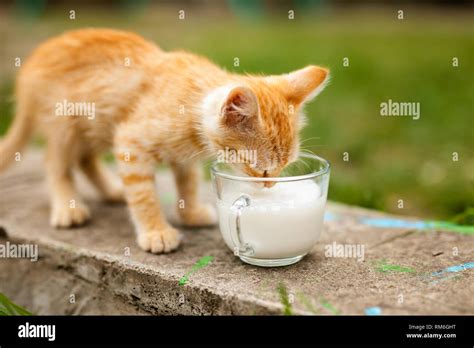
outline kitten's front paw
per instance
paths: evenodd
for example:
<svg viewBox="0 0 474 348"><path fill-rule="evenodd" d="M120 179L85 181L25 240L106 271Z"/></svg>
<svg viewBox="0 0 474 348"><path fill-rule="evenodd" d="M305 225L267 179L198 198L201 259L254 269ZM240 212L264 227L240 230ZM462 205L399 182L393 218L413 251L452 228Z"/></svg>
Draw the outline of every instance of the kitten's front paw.
<svg viewBox="0 0 474 348"><path fill-rule="evenodd" d="M137 240L138 245L145 251L149 251L153 253L167 253L172 251L178 248L182 239L182 234L177 230L171 227L166 227L166 228L159 230L141 233L138 235Z"/></svg>
<svg viewBox="0 0 474 348"><path fill-rule="evenodd" d="M181 215L182 223L186 226L194 227L205 226L211 226L217 224L217 214L215 208L210 204L204 204L191 209L189 208L179 209L180 217Z"/></svg>
<svg viewBox="0 0 474 348"><path fill-rule="evenodd" d="M57 203L53 205L51 214L50 219L50 223L53 227L60 228L64 228L81 225L85 223L90 217L90 213L89 209L85 204L80 202L76 202L75 207L70 207L69 203L66 202L62 203Z"/></svg>

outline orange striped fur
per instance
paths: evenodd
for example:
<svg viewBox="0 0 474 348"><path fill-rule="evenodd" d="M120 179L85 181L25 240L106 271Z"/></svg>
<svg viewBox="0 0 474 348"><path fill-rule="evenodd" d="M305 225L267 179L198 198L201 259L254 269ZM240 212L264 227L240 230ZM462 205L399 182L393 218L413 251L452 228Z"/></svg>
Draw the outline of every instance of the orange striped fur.
<svg viewBox="0 0 474 348"><path fill-rule="evenodd" d="M245 163L235 164L236 168L251 176L277 176L286 165L297 157L299 145L298 133L304 123L300 113L301 106L317 94L327 82L328 70L315 66L310 66L289 74L274 76L239 75L224 71L203 57L184 52L164 52L154 44L133 33L104 29L85 29L66 33L42 43L20 69L16 86L17 114L12 128L0 145L0 170L6 167L34 131L40 132L47 139L46 162L47 176L51 190L51 225L58 227L67 227L84 223L89 217L89 211L76 190L72 179L74 167L82 170L107 201L126 200L137 232L137 242L142 249L156 253L168 252L177 248L181 239L178 230L168 224L162 213L155 191L154 169L157 162L169 163L174 173L180 199L184 200L185 207L179 211L183 224L195 226L215 224L217 215L211 206L203 205L198 201L199 161L227 148L255 150L257 154L256 167ZM75 103L84 102L94 106L94 118L57 114L58 103L64 102ZM99 155L112 147L117 160L121 183L99 160Z"/></svg>

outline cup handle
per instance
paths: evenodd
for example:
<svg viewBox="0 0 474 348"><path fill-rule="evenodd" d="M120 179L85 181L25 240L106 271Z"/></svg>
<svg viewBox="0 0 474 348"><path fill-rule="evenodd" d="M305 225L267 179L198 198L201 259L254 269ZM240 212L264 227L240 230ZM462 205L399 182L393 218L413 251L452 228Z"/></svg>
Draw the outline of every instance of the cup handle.
<svg viewBox="0 0 474 348"><path fill-rule="evenodd" d="M244 208L250 205L251 201L249 196L243 193L239 198L235 200L231 207L231 211L235 214L230 214L229 219L229 228L231 239L233 243L234 247L234 255L239 256L239 255L250 256L254 254L254 250L248 244L244 243L242 239L241 226L241 218L242 212Z"/></svg>

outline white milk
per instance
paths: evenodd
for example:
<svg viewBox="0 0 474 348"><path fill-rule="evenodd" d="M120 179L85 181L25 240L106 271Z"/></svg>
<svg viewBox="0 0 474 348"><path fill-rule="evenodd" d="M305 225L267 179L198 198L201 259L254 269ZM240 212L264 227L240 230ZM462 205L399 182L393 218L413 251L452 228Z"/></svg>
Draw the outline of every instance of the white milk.
<svg viewBox="0 0 474 348"><path fill-rule="evenodd" d="M317 241L321 233L323 220L326 197L321 197L321 191L318 185L309 179L301 181L278 183L271 188L264 188L261 184L243 183L229 187L222 191L222 199L217 201L220 229L227 246L234 251L234 246L230 232L230 226L235 229L235 213L231 209L232 203L243 194L250 196L250 205L242 209L241 222L241 234L243 244L248 244L254 249L254 255L247 255L255 258L268 259L279 259L303 255L310 251Z"/></svg>

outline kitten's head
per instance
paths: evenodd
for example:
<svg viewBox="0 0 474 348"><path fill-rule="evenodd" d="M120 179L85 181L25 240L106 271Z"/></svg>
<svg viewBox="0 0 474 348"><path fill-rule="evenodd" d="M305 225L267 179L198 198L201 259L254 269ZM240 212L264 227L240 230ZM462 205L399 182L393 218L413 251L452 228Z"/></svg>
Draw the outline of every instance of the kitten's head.
<svg viewBox="0 0 474 348"><path fill-rule="evenodd" d="M204 130L211 146L218 156L218 160L230 163L236 169L250 176L261 177L277 177L286 165L297 159L299 152L299 132L306 122L301 111L304 104L316 96L324 87L328 80L329 73L327 69L315 66L309 66L303 69L284 75L261 77L250 76L215 90L206 97L203 110L204 114Z"/></svg>

